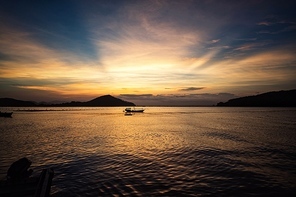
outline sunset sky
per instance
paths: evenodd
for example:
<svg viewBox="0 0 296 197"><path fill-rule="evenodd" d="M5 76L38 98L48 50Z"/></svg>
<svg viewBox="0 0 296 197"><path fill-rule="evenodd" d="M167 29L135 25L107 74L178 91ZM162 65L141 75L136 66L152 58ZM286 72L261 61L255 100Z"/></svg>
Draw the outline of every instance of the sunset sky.
<svg viewBox="0 0 296 197"><path fill-rule="evenodd" d="M294 0L250 0L244 1L228 0L146 0L78 0L24 1L9 0L0 2L0 97L7 97L24 100L43 101L86 101L107 94L141 105L180 105L184 104L209 105L239 96L252 95L269 91L296 89L296 8Z"/></svg>

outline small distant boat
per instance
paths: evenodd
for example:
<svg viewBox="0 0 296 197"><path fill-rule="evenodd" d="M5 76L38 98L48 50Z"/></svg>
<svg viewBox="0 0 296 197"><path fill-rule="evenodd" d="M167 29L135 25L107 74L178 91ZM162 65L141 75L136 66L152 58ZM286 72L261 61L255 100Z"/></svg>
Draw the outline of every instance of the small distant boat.
<svg viewBox="0 0 296 197"><path fill-rule="evenodd" d="M128 112L144 112L144 109L142 108L125 108L125 110L123 111Z"/></svg>
<svg viewBox="0 0 296 197"><path fill-rule="evenodd" d="M0 117L11 117L13 112L1 112L0 110Z"/></svg>

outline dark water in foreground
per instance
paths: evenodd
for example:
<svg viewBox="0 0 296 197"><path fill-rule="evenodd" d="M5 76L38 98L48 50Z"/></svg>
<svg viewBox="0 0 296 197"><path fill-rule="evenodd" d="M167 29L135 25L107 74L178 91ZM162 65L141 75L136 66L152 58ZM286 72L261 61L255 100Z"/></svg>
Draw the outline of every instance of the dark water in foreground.
<svg viewBox="0 0 296 197"><path fill-rule="evenodd" d="M157 108L147 107L144 114L135 114L131 116L125 116L122 112L123 108L47 108L49 111L15 111L12 118L0 118L0 178L4 178L11 163L20 158L25 156L33 162L32 167L35 176L44 168L53 167L55 171L51 192L52 196L240 196L294 196L296 191L296 108L290 108L183 108L179 107L171 108Z"/></svg>

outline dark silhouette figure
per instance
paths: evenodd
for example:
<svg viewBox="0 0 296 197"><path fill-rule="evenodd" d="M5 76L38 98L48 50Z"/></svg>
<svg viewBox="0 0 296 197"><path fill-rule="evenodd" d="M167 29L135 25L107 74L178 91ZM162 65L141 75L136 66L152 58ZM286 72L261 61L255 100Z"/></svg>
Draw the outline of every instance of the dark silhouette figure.
<svg viewBox="0 0 296 197"><path fill-rule="evenodd" d="M30 160L24 157L12 163L7 172L7 180L0 181L0 196L16 196L14 197L21 196L26 196L45 197L50 197L50 192L52 181L54 174L53 168L43 169L39 177L31 177L33 170L29 169L32 163Z"/></svg>
<svg viewBox="0 0 296 197"><path fill-rule="evenodd" d="M18 160L13 163L8 170L7 174L7 178L13 180L22 180L27 178L32 175L33 170L28 168L31 166L32 162L26 158L25 157L23 158Z"/></svg>

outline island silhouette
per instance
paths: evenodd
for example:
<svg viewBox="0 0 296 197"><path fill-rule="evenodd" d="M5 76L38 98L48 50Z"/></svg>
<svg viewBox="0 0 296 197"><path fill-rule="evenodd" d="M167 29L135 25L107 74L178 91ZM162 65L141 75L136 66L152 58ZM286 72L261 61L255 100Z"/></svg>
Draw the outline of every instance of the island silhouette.
<svg viewBox="0 0 296 197"><path fill-rule="evenodd" d="M261 94L256 95L237 98L228 100L227 102L220 102L215 106L225 106L230 107L234 106L239 107L296 107L296 89L291 90L286 90L269 92ZM122 100L118 98L114 97L110 95L104 95L91 100L86 102L74 101L57 104L42 103L38 103L33 101L24 101L11 98L0 98L0 107L96 107L96 106L100 107L125 106L136 106L134 103Z"/></svg>
<svg viewBox="0 0 296 197"><path fill-rule="evenodd" d="M217 106L223 106L244 107L296 107L296 89L293 89L295 90L277 91L269 92L261 94L250 96L243 97L232 99L224 103L222 102L218 103Z"/></svg>
<svg viewBox="0 0 296 197"><path fill-rule="evenodd" d="M39 104L37 102L29 101L24 101L11 98L0 98L0 107L45 107L43 106L49 107L47 106L56 107L84 107L109 106L107 107L116 106L135 106L135 104L131 102L125 101L118 98L116 98L110 95L104 95L91 100L86 102L73 101L59 104L47 104L43 103Z"/></svg>

